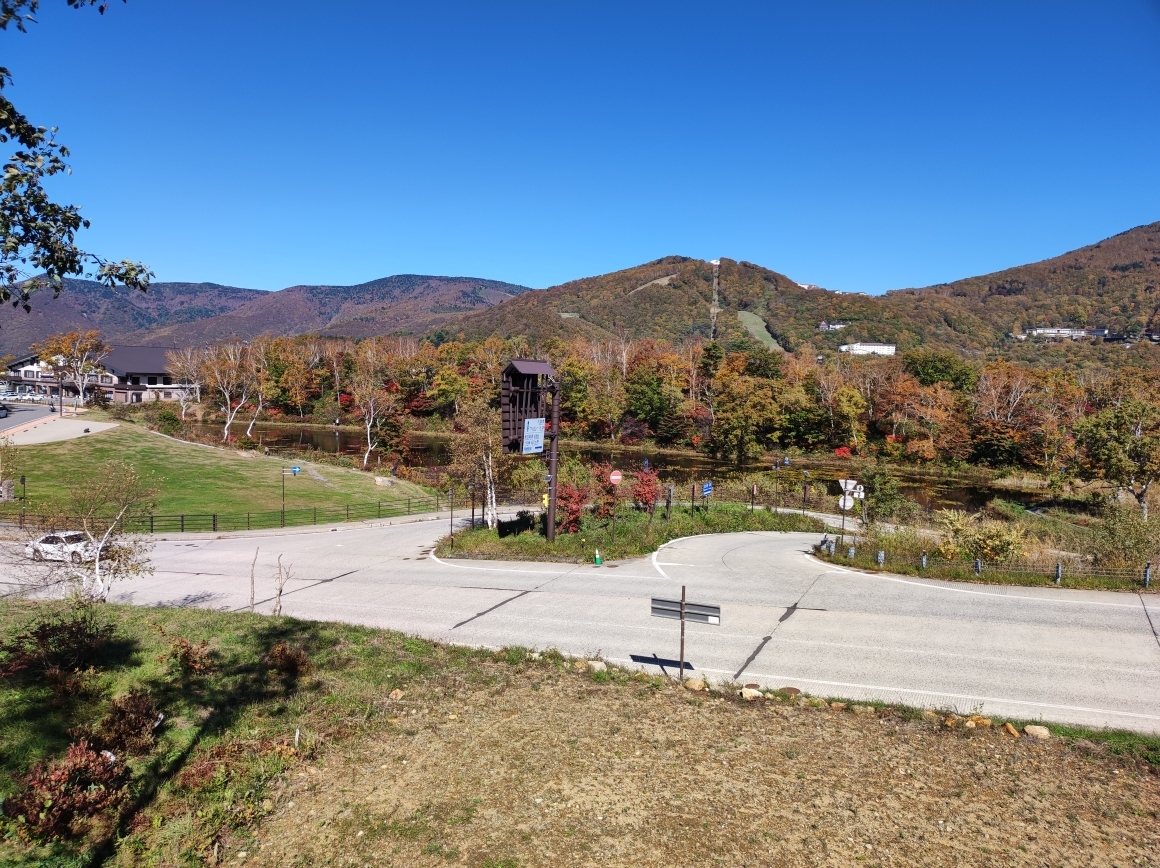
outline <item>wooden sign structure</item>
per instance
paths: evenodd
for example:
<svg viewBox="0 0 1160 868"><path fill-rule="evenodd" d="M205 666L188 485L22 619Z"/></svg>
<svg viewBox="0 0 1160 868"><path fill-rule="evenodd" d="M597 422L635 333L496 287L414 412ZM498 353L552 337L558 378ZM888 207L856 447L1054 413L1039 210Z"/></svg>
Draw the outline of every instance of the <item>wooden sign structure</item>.
<svg viewBox="0 0 1160 868"><path fill-rule="evenodd" d="M502 372L501 385L501 435L503 452L511 454L543 454L543 440L547 438L549 455L547 523L546 532L548 541L554 541L557 485L560 385L554 370L546 360L530 359L513 359ZM545 424L545 413L551 395L551 425Z"/></svg>

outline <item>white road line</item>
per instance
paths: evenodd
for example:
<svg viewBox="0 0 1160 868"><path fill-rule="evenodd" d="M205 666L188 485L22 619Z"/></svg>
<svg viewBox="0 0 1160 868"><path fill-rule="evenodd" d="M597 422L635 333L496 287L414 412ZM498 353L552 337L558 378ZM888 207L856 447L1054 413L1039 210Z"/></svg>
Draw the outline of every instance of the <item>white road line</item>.
<svg viewBox="0 0 1160 868"><path fill-rule="evenodd" d="M1067 599L1054 599L1013 594L999 593L991 591L980 591L949 587L942 584L931 584L878 574L865 573L853 570L833 569L826 572L841 572L863 578L891 582L913 586L929 590L989 597L998 600L1005 600L1075 605L1085 605L1126 608L1135 609L1135 603L1129 604ZM831 566L807 553L805 557L820 565ZM1014 586L1001 586L1005 588Z"/></svg>
<svg viewBox="0 0 1160 868"><path fill-rule="evenodd" d="M975 694L959 694L941 691L933 691L909 688L828 681L804 677L748 672L748 677L813 684L898 693L903 693L996 703L1006 703L1018 705L1100 714L1105 714L1149 720L1160 721L1160 716L1121 711L1051 703L988 697ZM700 671L732 675L729 670L701 669Z"/></svg>
<svg viewBox="0 0 1160 868"><path fill-rule="evenodd" d="M437 557L432 550L429 557L439 565L471 570L499 572L522 574L531 574L564 575L574 571L578 565L561 565L569 568L556 571L528 570L516 568L497 568L481 567L470 565L455 564Z"/></svg>

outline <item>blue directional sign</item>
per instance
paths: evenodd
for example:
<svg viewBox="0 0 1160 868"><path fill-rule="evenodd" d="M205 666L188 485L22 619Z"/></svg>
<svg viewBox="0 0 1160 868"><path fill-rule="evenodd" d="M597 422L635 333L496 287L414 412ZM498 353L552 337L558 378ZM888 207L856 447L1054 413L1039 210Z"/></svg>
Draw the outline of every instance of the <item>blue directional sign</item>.
<svg viewBox="0 0 1160 868"><path fill-rule="evenodd" d="M521 446L521 454L529 454L542 453L544 449L545 419L541 418L526 418L524 424L524 431Z"/></svg>
<svg viewBox="0 0 1160 868"><path fill-rule="evenodd" d="M707 497L711 495L713 491L713 485L711 481L703 483L702 488L702 496Z"/></svg>
<svg viewBox="0 0 1160 868"><path fill-rule="evenodd" d="M291 469L292 474L296 475L301 472L301 467L299 466L292 466Z"/></svg>

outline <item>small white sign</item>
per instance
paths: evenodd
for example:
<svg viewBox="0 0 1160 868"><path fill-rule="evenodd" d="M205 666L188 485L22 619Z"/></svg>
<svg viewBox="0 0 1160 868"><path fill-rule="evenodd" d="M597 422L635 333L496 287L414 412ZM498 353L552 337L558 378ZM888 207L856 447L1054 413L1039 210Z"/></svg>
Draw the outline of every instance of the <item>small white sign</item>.
<svg viewBox="0 0 1160 868"><path fill-rule="evenodd" d="M852 509L855 503L855 499L849 495L844 495L838 499L839 508L844 511Z"/></svg>
<svg viewBox="0 0 1160 868"><path fill-rule="evenodd" d="M521 450L521 454L529 454L542 453L544 449L545 419L541 417L525 419Z"/></svg>

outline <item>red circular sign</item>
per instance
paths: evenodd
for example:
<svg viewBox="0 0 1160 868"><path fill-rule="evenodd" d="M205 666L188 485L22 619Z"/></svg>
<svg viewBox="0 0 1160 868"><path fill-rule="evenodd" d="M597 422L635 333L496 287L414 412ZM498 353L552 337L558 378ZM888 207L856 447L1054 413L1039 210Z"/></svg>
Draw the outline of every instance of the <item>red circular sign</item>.
<svg viewBox="0 0 1160 868"><path fill-rule="evenodd" d="M622 475L620 471L615 470L611 472L609 479L612 485L619 485L622 480Z"/></svg>

